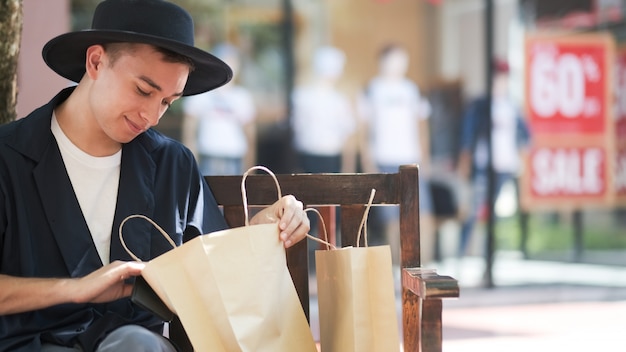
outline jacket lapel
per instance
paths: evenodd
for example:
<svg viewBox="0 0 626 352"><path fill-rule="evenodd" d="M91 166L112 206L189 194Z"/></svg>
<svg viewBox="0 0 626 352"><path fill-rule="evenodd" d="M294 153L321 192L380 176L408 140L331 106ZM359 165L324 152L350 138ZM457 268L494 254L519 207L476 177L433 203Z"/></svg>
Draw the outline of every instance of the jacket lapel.
<svg viewBox="0 0 626 352"><path fill-rule="evenodd" d="M47 104L31 113L28 117L20 120L14 126L21 131L14 135L23 137L8 142L14 149L34 161L33 176L45 215L49 226L58 246L69 274L73 277L84 276L102 265L81 210L65 168L60 152L50 129L51 116L54 108L68 97L75 88L71 87L62 91Z"/></svg>
<svg viewBox="0 0 626 352"><path fill-rule="evenodd" d="M73 277L79 277L88 274L102 265L72 186L66 171L57 145L51 136L50 142L39 163L35 168L33 173L41 199L43 207L51 229L62 255L69 273Z"/></svg>
<svg viewBox="0 0 626 352"><path fill-rule="evenodd" d="M142 135L123 146L121 168L116 210L112 229L111 248L111 260L133 260L122 246L119 237L119 228L122 221L129 215L140 214L152 218L155 206L154 189L156 166L141 140L146 137ZM150 247L151 241L152 225L143 219L135 218L125 223L123 229L123 238L126 245L136 256L145 261L151 259Z"/></svg>

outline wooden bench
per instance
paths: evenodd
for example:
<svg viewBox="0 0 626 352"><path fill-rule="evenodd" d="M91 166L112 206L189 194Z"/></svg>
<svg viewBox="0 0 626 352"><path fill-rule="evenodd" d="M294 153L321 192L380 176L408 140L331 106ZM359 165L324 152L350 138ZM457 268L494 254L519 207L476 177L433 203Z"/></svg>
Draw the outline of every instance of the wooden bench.
<svg viewBox="0 0 626 352"><path fill-rule="evenodd" d="M442 350L442 298L459 296L458 282L451 277L434 274L420 274L406 269L420 267L420 248L418 182L418 165L400 166L398 173L384 174L289 174L277 175L283 194L293 194L308 207L316 206L323 213L328 228L334 231L334 225L330 225L328 220L332 221L337 206L340 210L340 238L342 246L354 245L358 228L372 188L377 189L373 205L400 205L400 226L403 335L404 351L416 351L433 352ZM242 176L207 176L206 179L219 205L223 207L225 219L231 227L244 226L241 194L240 189ZM287 251L288 266L305 312L309 318L309 277L307 241L302 241ZM276 186L269 175L255 174L245 179L249 206L267 206L277 200Z"/></svg>

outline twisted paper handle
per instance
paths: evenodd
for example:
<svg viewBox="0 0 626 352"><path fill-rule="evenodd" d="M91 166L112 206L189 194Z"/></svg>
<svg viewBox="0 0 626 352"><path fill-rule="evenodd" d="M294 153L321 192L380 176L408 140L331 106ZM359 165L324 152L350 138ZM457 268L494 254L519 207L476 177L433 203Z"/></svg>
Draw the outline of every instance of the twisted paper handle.
<svg viewBox="0 0 626 352"><path fill-rule="evenodd" d="M122 228L127 221L133 218L141 218L146 220L154 226L172 246L174 248L176 248L176 244L164 230L150 218L144 215L138 214L134 214L126 217L121 223L119 227L119 238L123 247L132 258L137 261L141 261L127 246L123 238ZM274 180L277 187L278 195L278 199L282 198L280 186L276 177L268 168L261 166L253 166L244 173L242 180L241 187L244 208L245 220L245 225L249 227L248 201L245 186L245 181L249 173L254 170L262 170L268 173Z"/></svg>
<svg viewBox="0 0 626 352"><path fill-rule="evenodd" d="M362 220L360 224L359 230L356 241L356 247L359 247L360 239L362 232L364 236L364 246L368 248L367 237L367 226L364 225L366 224L368 217L369 211L371 207L375 194L376 190L372 189Z"/></svg>
<svg viewBox="0 0 626 352"><path fill-rule="evenodd" d="M174 242L166 232L157 224L151 219L144 215L137 214L133 215L128 215L121 223L119 227L119 238L121 243L123 247L126 251L134 260L139 261L143 261L135 255L127 246L123 238L122 229L124 224L129 220L133 218L142 218L146 220L154 226L172 246L174 248L176 248L176 244Z"/></svg>
<svg viewBox="0 0 626 352"><path fill-rule="evenodd" d="M245 181L249 173L254 170L260 170L264 171L270 175L273 179L276 185L278 194L279 201L282 197L282 194L280 186L278 181L275 175L272 171L267 168L263 166L253 166L244 173L242 178L241 185L242 198L244 210L245 218L245 226L249 226L249 219L248 204L247 195L245 187Z"/></svg>
<svg viewBox="0 0 626 352"><path fill-rule="evenodd" d="M326 228L323 217L322 216L318 210L314 208L308 208L303 211L308 212L310 212L308 211L314 212L318 215L321 222L322 222L322 226L324 234L324 238L323 240L313 236L309 234L306 234L306 237L315 241L326 245L327 249L333 249L333 250L337 249L336 246L329 242L328 241L328 236Z"/></svg>
<svg viewBox="0 0 626 352"><path fill-rule="evenodd" d="M367 247L368 246L367 239L367 229L365 225L367 221L369 212L375 195L375 189L372 189L364 214L359 227L356 243L356 247L359 247L361 234L364 233L364 246ZM332 244L328 242L328 237L326 227L323 218L317 209L312 208L308 208L304 211L312 211L317 213L321 220L324 232L324 240L315 237L308 234L307 233L307 237L313 240L326 245L328 249L337 249L337 247Z"/></svg>

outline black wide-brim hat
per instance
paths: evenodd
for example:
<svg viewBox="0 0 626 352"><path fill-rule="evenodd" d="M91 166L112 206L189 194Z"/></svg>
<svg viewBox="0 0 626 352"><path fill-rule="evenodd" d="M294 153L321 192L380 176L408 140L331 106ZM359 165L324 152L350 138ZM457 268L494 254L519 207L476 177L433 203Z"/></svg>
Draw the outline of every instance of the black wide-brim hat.
<svg viewBox="0 0 626 352"><path fill-rule="evenodd" d="M190 73L183 92L185 96L201 93L225 85L232 77L232 71L229 66L215 56L194 46L194 28L193 21L189 13L177 5L161 0L105 0L98 5L94 13L91 29L63 34L52 39L43 47L42 54L45 62L50 68L63 77L78 83L85 73L86 51L91 45L121 42L126 42L148 44L166 49L187 57L194 63L194 70Z"/></svg>

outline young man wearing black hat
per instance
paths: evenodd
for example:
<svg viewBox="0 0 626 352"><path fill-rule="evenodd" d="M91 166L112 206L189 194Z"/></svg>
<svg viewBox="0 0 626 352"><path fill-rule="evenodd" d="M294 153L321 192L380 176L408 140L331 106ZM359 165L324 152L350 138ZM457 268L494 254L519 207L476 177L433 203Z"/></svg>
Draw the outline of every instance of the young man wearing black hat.
<svg viewBox="0 0 626 352"><path fill-rule="evenodd" d="M193 24L188 13L176 5L160 0L105 0L96 8L91 30L63 34L51 40L43 49L44 60L55 72L79 84L62 91L48 103L22 119L0 127L0 351L175 351L171 343L162 337L163 322L127 299L132 287L126 279L140 275L143 265L132 261L115 235L121 221L130 214L143 214L152 218L179 244L197 235L226 228L226 224L189 150L180 144L152 130L172 102L181 97L214 89L228 82L233 75L228 66L213 56L193 46ZM300 202L287 195L254 217L251 223L280 222L281 238L287 247L302 239L310 228ZM169 244L152 236L149 222L134 221L125 224L126 244L144 261L169 250Z"/></svg>

